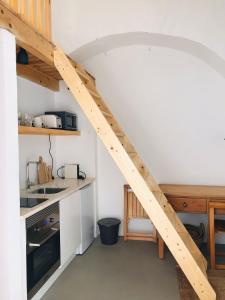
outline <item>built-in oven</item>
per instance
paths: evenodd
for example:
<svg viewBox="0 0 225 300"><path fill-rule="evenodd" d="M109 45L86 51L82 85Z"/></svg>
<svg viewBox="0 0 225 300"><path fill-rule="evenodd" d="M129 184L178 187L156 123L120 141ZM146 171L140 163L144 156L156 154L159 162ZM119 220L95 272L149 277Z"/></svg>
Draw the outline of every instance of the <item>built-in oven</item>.
<svg viewBox="0 0 225 300"><path fill-rule="evenodd" d="M60 265L60 235L59 212L59 207L58 202L37 213L26 219L27 245L27 291L28 299L31 299L37 292L40 288L49 278L55 271Z"/></svg>

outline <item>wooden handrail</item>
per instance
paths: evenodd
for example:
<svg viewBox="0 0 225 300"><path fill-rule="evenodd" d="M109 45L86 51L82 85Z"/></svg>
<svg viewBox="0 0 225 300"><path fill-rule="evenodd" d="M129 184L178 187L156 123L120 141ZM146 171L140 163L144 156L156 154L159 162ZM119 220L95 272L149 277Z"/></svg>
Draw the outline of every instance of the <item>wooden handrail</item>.
<svg viewBox="0 0 225 300"><path fill-rule="evenodd" d="M4 2L26 22L39 33L41 34L50 41L51 41L51 0L1 0Z"/></svg>

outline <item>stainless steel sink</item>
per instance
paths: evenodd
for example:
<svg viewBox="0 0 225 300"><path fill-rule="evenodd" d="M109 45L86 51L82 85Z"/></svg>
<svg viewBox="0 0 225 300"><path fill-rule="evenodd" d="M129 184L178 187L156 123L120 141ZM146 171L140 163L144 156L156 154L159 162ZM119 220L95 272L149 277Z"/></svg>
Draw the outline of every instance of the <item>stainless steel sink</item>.
<svg viewBox="0 0 225 300"><path fill-rule="evenodd" d="M20 200L20 207L27 208L31 208L40 204L48 200L48 198L25 198L21 197Z"/></svg>
<svg viewBox="0 0 225 300"><path fill-rule="evenodd" d="M38 189L37 189L31 192L33 194L55 194L63 191L67 188L40 188Z"/></svg>

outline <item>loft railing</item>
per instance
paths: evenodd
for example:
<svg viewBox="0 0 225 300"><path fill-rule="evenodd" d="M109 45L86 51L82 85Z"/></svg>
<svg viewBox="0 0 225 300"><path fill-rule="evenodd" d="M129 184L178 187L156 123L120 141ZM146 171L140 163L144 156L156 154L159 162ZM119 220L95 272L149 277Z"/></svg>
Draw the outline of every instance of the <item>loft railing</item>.
<svg viewBox="0 0 225 300"><path fill-rule="evenodd" d="M51 39L51 0L3 0L13 11L20 15L22 19L35 29L35 30L41 34L50 41Z"/></svg>

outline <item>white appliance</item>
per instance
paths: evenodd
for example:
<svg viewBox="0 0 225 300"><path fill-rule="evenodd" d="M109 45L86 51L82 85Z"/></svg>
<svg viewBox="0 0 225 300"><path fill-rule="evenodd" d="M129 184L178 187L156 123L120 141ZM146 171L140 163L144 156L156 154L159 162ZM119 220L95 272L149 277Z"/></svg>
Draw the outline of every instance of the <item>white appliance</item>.
<svg viewBox="0 0 225 300"><path fill-rule="evenodd" d="M60 167L61 171L62 169L62 174L65 179L79 179L83 180L87 177L86 176L85 172L81 171L80 168L79 164L65 164L65 165Z"/></svg>
<svg viewBox="0 0 225 300"><path fill-rule="evenodd" d="M94 205L93 188L93 184L89 184L80 190L81 194L80 200L81 202L81 244L78 251L78 254L83 254L92 243L94 240L94 221L95 223L94 216Z"/></svg>
<svg viewBox="0 0 225 300"><path fill-rule="evenodd" d="M42 118L38 116L39 117L35 117L33 120L33 123L34 127L42 128L43 126Z"/></svg>
<svg viewBox="0 0 225 300"><path fill-rule="evenodd" d="M64 177L67 179L78 179L79 175L79 165L77 164L65 164L64 169Z"/></svg>
<svg viewBox="0 0 225 300"><path fill-rule="evenodd" d="M39 117L41 118L43 125L46 128L57 128L62 129L62 123L61 118L55 115L40 115Z"/></svg>

